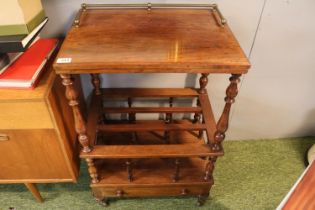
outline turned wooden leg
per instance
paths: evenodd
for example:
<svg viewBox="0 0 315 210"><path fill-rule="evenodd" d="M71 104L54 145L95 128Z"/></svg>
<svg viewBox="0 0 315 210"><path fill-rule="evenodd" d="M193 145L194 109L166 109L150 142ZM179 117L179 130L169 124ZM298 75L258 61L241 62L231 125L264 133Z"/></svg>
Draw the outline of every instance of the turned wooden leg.
<svg viewBox="0 0 315 210"><path fill-rule="evenodd" d="M94 88L94 91L96 95L101 95L101 87L100 89L101 84L99 74L91 74L91 81Z"/></svg>
<svg viewBox="0 0 315 210"><path fill-rule="evenodd" d="M213 173L214 167L217 157L209 157L206 167L204 179L205 181L209 181L209 180L213 179Z"/></svg>
<svg viewBox="0 0 315 210"><path fill-rule="evenodd" d="M91 178L91 182L93 183L97 183L99 182L98 177L97 170L94 164L94 160L90 158L86 158L85 160L86 160L88 166L88 170Z"/></svg>
<svg viewBox="0 0 315 210"><path fill-rule="evenodd" d="M103 198L99 203L103 206L107 207L108 205L109 207L109 199L107 198Z"/></svg>
<svg viewBox="0 0 315 210"><path fill-rule="evenodd" d="M36 184L30 183L24 183L25 185L32 194L36 199L38 202L43 202L43 198L41 197L40 193L35 185Z"/></svg>
<svg viewBox="0 0 315 210"><path fill-rule="evenodd" d="M198 201L197 202L198 206L203 206L206 201L208 198L209 194L205 194L203 195L198 195Z"/></svg>
<svg viewBox="0 0 315 210"><path fill-rule="evenodd" d="M79 106L78 98L78 94L75 89L73 85L74 81L70 74L62 74L61 76L62 80L62 84L64 85L66 89L65 94L69 102L69 104L72 108L74 118L75 128L78 135L78 139L83 148L82 151L87 153L91 151L91 149L89 145L89 141L88 137L86 133L86 127L85 122L81 113Z"/></svg>
<svg viewBox="0 0 315 210"><path fill-rule="evenodd" d="M109 199L108 198L104 198L100 199L101 198L94 197L95 200L101 205L106 207L109 206Z"/></svg>
<svg viewBox="0 0 315 210"><path fill-rule="evenodd" d="M62 84L66 87L66 96L69 102L69 104L72 108L73 112L75 127L76 131L78 135L78 139L83 148L82 151L86 153L90 152L91 150L90 146L89 145L89 140L86 131L86 127L85 122L79 108L78 95L73 86L74 81L70 74L64 74L62 75L61 76L62 80ZM97 183L98 181L97 171L95 166L94 165L93 159L91 159L87 158L86 161L88 166L88 170L92 180L92 183Z"/></svg>
<svg viewBox="0 0 315 210"><path fill-rule="evenodd" d="M239 77L242 75L238 74L232 74L232 75L229 80L230 80L230 84L226 90L225 105L223 112L216 126L216 131L214 135L214 139L215 143L214 142L213 149L215 150L219 150L221 142L225 139L225 132L227 131L229 123L229 118L231 106L235 101L235 97L237 96L238 92L238 86L237 86L240 80Z"/></svg>

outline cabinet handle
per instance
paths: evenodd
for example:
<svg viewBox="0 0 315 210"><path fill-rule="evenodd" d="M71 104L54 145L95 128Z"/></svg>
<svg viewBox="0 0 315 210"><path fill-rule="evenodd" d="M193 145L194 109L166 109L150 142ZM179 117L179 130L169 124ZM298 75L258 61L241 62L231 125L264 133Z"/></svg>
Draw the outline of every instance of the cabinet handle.
<svg viewBox="0 0 315 210"><path fill-rule="evenodd" d="M9 140L9 136L5 134L0 134L0 141L8 141Z"/></svg>

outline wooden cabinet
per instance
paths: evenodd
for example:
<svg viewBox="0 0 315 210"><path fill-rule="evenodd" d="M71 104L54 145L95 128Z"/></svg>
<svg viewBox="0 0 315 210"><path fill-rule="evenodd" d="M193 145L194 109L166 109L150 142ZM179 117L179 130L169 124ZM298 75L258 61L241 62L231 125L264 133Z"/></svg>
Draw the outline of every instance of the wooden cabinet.
<svg viewBox="0 0 315 210"><path fill-rule="evenodd" d="M28 187L34 187L29 184L34 183L67 182L76 182L79 170L79 159L78 157L79 145L76 140L76 134L73 125L72 109L66 105L66 99L63 93L64 89L59 78L55 74L50 67L43 76L38 86L33 90L26 90L0 89L0 183L28 183ZM82 94L79 78L75 87L78 93Z"/></svg>

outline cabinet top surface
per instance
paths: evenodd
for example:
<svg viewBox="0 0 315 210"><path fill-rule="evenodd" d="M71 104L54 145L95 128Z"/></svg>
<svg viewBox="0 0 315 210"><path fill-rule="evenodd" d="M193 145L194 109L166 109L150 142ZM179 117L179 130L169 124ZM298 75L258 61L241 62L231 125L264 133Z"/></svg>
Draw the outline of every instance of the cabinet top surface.
<svg viewBox="0 0 315 210"><path fill-rule="evenodd" d="M155 8L149 11L145 9L123 9L90 9L82 12L79 27L73 26L69 32L54 63L54 67L57 73L69 73L73 74L90 73L152 73L156 72L167 73L246 73L250 66L249 62L227 24L223 27L219 25L217 14L209 9L193 9L185 8L161 9ZM62 64L60 59L64 59Z"/></svg>
<svg viewBox="0 0 315 210"><path fill-rule="evenodd" d="M41 77L40 81L37 86L33 89L0 89L0 103L3 102L20 101L41 100L43 101L51 87L55 77L55 74L52 68L53 67L48 67L45 71L43 76Z"/></svg>

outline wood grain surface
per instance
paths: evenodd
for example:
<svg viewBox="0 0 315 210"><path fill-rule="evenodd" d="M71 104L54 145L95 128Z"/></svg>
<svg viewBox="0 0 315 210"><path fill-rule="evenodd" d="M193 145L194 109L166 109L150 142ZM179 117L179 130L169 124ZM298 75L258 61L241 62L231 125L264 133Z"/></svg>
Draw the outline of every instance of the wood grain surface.
<svg viewBox="0 0 315 210"><path fill-rule="evenodd" d="M173 72L182 73L246 73L250 65L247 59L228 26L220 27L211 11L206 9L154 9L150 11L143 9L111 9L107 10L87 10L82 13L80 27L72 27L69 32L57 57L57 58L71 58L71 63L54 63L54 68L58 74L65 73L77 74L84 73L145 73L160 72L169 73Z"/></svg>
<svg viewBox="0 0 315 210"><path fill-rule="evenodd" d="M315 199L314 201L315 195L315 187L314 189L315 183L315 163L313 160L313 163L311 163L310 167L306 173L304 175L299 183L295 189L282 209L285 210L297 210L295 209L311 210L315 209Z"/></svg>
<svg viewBox="0 0 315 210"><path fill-rule="evenodd" d="M11 102L7 101L0 103L0 129L41 129L52 128L54 127L51 118L50 114L44 101L31 101Z"/></svg>
<svg viewBox="0 0 315 210"><path fill-rule="evenodd" d="M54 129L36 129L24 130L20 129L18 130L0 130L1 133L4 133L9 136L9 140L0 142L0 166L1 170L0 175L0 183L7 183L11 180L16 180L16 182L24 182L24 180L57 179L68 179L72 178L70 175L70 171L67 167L64 155L57 140L58 138Z"/></svg>

